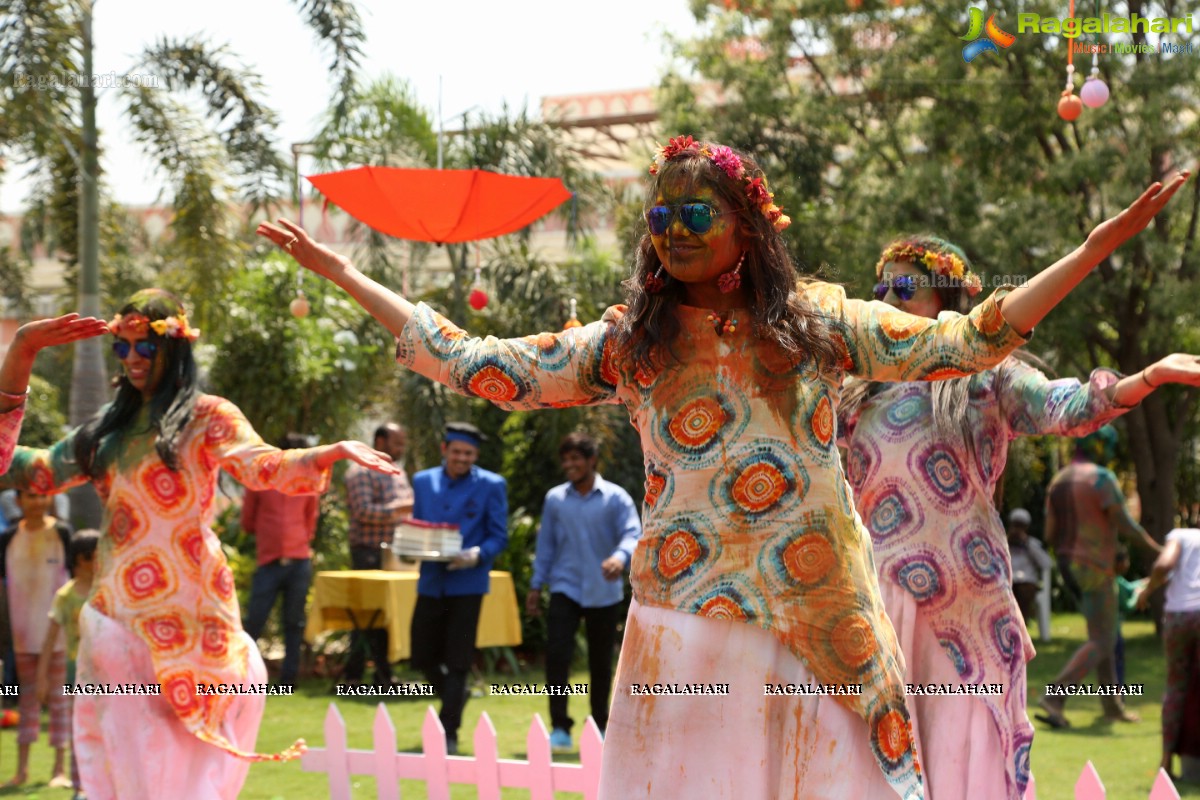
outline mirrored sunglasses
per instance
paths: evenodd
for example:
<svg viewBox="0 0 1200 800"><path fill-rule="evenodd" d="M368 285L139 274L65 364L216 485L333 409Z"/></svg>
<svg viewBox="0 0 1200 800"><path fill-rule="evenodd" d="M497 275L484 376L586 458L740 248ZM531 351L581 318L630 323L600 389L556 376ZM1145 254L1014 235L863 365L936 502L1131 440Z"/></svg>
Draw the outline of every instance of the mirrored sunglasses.
<svg viewBox="0 0 1200 800"><path fill-rule="evenodd" d="M125 340L119 339L112 343L112 350L115 356L120 360L124 360L129 356L131 349L143 358L150 360L154 359L157 349L157 344L148 339L139 340L133 344Z"/></svg>
<svg viewBox="0 0 1200 800"><path fill-rule="evenodd" d="M918 288L914 276L904 275L876 283L873 292L875 300L883 300L887 295L889 290L893 290L898 298L902 301L910 301L915 295Z"/></svg>
<svg viewBox="0 0 1200 800"><path fill-rule="evenodd" d="M662 205L652 207L646 213L647 224L652 235L661 236L665 234L673 222L677 213L682 223L694 234L704 234L710 230L715 217L722 213L711 204L697 202L683 204L675 207Z"/></svg>

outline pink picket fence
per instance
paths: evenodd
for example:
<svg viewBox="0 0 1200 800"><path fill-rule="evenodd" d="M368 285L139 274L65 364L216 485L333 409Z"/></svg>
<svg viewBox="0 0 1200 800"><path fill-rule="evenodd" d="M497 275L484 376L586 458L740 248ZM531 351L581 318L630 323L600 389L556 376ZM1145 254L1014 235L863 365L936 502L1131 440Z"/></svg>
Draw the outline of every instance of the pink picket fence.
<svg viewBox="0 0 1200 800"><path fill-rule="evenodd" d="M348 750L345 723L335 705L331 703L324 722L325 748L311 748L300 759L303 771L327 773L330 800L350 800L352 776L364 775L375 776L378 800L400 800L400 779L412 779L425 782L428 800L449 800L449 784L475 785L480 800L499 800L501 787L529 789L531 800L553 800L556 791L581 793L586 800L596 800L599 780L603 739L590 716L580 738L580 764L553 763L548 734L540 716L534 715L526 739L528 761L499 759L496 732L486 712L482 714L473 734L474 757L447 756L443 727L431 706L422 727L423 753L398 753L395 728L382 702L377 708L373 728L373 750Z"/></svg>
<svg viewBox="0 0 1200 800"><path fill-rule="evenodd" d="M384 705L379 703L373 724L373 750L348 750L345 722L336 706L331 703L324 722L325 748L310 748L301 759L302 770L327 774L330 800L351 800L351 776L374 776L379 800L401 800L400 779L424 781L429 800L448 800L450 783L476 786L479 800L499 800L501 787L529 789L531 800L553 800L556 791L581 793L586 800L596 800L603 741L593 720L589 716L580 739L580 764L553 763L548 734L540 716L533 716L526 738L528 760L499 759L496 732L486 712L482 714L473 735L475 757L447 756L444 731L433 707L428 708L422 728L423 753L398 753L395 728ZM1106 800L1106 788L1092 763L1088 761L1075 785L1074 800ZM1166 773L1160 769L1147 800L1180 800L1180 796ZM1031 779L1025 796L1027 800L1037 800L1035 780Z"/></svg>

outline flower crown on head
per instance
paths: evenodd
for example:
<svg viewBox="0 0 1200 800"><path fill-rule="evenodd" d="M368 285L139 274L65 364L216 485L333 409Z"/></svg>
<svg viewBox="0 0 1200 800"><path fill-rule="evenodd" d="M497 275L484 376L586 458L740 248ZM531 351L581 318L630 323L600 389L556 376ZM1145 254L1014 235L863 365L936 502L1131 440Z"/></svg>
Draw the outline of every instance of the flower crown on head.
<svg viewBox="0 0 1200 800"><path fill-rule="evenodd" d="M765 178L749 176L740 158L731 148L722 145L712 146L702 146L689 135L670 138L667 146L662 146L649 168L650 175L656 175L667 162L684 153L696 152L709 159L733 181L745 181L744 191L748 198L771 223L776 231L783 231L791 224L791 220L773 201L773 194L768 190Z"/></svg>
<svg viewBox="0 0 1200 800"><path fill-rule="evenodd" d="M151 321L143 314L136 312L123 315L117 313L108 324L109 332L115 335L123 332L136 336L144 335L151 331L161 336L172 338L184 338L192 342L197 340L201 331L190 326L185 312L181 311L176 315L157 320Z"/></svg>
<svg viewBox="0 0 1200 800"><path fill-rule="evenodd" d="M963 260L957 255L928 248L915 242L897 242L885 249L876 265L876 277L881 278L884 267L890 262L910 262L920 265L930 272L959 281L969 296L973 297L981 291L982 283L978 275L968 269Z"/></svg>

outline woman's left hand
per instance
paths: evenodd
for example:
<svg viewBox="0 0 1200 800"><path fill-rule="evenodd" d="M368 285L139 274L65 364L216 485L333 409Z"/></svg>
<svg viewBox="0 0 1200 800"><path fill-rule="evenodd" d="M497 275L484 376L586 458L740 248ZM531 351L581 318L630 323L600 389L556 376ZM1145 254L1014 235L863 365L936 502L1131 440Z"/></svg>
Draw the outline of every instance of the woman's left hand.
<svg viewBox="0 0 1200 800"><path fill-rule="evenodd" d="M402 473L401 468L394 463L389 455L374 449L361 442L348 440L332 445L329 452L333 457L328 461L348 460L358 464L368 469L386 474L397 475Z"/></svg>
<svg viewBox="0 0 1200 800"><path fill-rule="evenodd" d="M1157 182L1153 184L1132 204L1116 216L1109 219L1097 226L1087 238L1084 248L1093 253L1097 262L1108 256L1130 238L1145 228L1151 220L1165 205L1190 176L1189 170L1178 173L1165 184Z"/></svg>

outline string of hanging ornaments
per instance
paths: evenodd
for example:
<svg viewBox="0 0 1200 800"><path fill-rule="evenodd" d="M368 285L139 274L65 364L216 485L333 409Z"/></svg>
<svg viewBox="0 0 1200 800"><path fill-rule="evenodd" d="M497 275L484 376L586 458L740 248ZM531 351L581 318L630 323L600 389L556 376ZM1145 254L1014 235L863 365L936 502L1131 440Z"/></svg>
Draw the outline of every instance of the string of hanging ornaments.
<svg viewBox="0 0 1200 800"><path fill-rule="evenodd" d="M310 305L302 288L303 278L303 268L297 271L297 282L294 299L289 303L289 310L293 317L300 319L307 317L310 312Z"/></svg>
<svg viewBox="0 0 1200 800"><path fill-rule="evenodd" d="M1092 66L1078 97L1074 93L1074 79L1075 67L1073 63L1074 44L1072 38L1067 38L1068 50L1068 59L1066 84L1057 105L1057 113L1064 120L1069 122L1077 119L1081 114L1085 105L1091 108L1099 108L1109 100L1110 92L1105 82L1100 78L1098 64L1098 48L1095 41L1092 48ZM1075 17L1075 0L1069 0L1069 17ZM1099 0L1095 2L1095 17L1100 17Z"/></svg>

